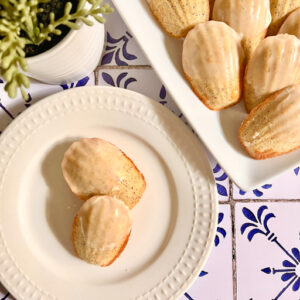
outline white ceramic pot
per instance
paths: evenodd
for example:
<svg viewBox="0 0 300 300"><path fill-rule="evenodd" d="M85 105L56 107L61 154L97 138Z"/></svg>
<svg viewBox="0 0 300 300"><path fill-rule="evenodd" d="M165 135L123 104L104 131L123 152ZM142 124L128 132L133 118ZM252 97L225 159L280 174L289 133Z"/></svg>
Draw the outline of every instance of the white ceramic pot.
<svg viewBox="0 0 300 300"><path fill-rule="evenodd" d="M93 20L94 26L88 26L82 23L81 22L79 30L71 30L59 43L49 50L35 56L27 58L29 69L27 73L28 76L43 82L51 84L62 84L76 81L91 73L98 65L103 49L105 32L104 29L104 25Z"/></svg>

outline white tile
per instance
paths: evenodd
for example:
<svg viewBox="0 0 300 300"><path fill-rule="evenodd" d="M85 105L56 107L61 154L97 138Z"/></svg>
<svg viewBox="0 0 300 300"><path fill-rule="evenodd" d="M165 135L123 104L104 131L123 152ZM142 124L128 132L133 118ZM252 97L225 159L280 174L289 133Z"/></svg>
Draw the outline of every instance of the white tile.
<svg viewBox="0 0 300 300"><path fill-rule="evenodd" d="M72 84L62 86L58 85L50 85L31 80L31 84L28 90L29 96L29 100L25 101L24 100L19 93L15 99L10 99L4 89L4 83L0 83L0 131L2 132L13 119L15 118L23 111L34 103L44 98L57 92L63 91L64 89L87 85L94 85L95 82L93 73L88 76Z"/></svg>
<svg viewBox="0 0 300 300"><path fill-rule="evenodd" d="M253 299L257 300L272 299L277 300L300 299L300 291L296 283L300 283L300 256L299 252L300 248L299 236L300 220L299 215L300 207L300 203L276 203L258 203L236 204L236 243L237 249L236 253L237 261L237 299ZM245 228L243 235L241 231L242 226L247 223L256 225ZM288 260L292 265L288 268Z"/></svg>
<svg viewBox="0 0 300 300"><path fill-rule="evenodd" d="M266 184L252 191L245 193L238 188L234 184L233 193L233 198L236 199L300 199L300 183L299 185L300 175L299 168L293 169L295 170L290 170L271 182L266 183Z"/></svg>
<svg viewBox="0 0 300 300"><path fill-rule="evenodd" d="M101 65L117 65L121 66L132 65L149 65L148 61L145 57L142 51L123 21L120 16L117 10L115 10L114 13L105 16L106 20L105 28L106 30L106 43L104 48L104 52L102 58L100 62ZM107 1L113 7L112 1Z"/></svg>
<svg viewBox="0 0 300 300"><path fill-rule="evenodd" d="M230 205L220 205L220 221L223 214L223 219L218 226L220 232L217 232L217 240L216 240L209 258L203 270L205 273L201 274L205 276L198 277L192 287L179 300L190 300L188 299L198 300L202 299L209 300L232 300L233 298L232 264L232 246L231 223ZM222 233L227 235L223 237Z"/></svg>

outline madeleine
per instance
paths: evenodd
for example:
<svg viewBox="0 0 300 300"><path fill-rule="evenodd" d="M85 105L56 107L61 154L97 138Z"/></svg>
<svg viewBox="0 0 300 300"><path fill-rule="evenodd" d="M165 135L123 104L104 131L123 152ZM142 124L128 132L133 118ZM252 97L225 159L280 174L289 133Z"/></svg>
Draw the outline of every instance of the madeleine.
<svg viewBox="0 0 300 300"><path fill-rule="evenodd" d="M270 4L269 0L216 0L213 11L213 19L217 21L221 21L226 23L239 33L243 34L243 39L242 43L245 51L246 57L249 58L259 44L264 38L267 32L268 27L271 22Z"/></svg>
<svg viewBox="0 0 300 300"><path fill-rule="evenodd" d="M86 200L95 195L103 195L114 196L122 200L130 208L134 207L141 198L146 186L144 177L131 160L118 148L114 145L101 139L95 138L84 138L73 143L65 153L62 163L62 169L63 175L70 188L74 194L83 200Z"/></svg>
<svg viewBox="0 0 300 300"><path fill-rule="evenodd" d="M220 110L233 105L239 101L242 93L242 77L244 69L244 52L241 45L241 36L225 23L214 21L209 21L198 25L190 31L184 41L183 47L182 60L183 69L186 77L195 93L206 106L212 110Z"/></svg>
<svg viewBox="0 0 300 300"><path fill-rule="evenodd" d="M300 83L300 40L294 36L285 34L269 37L262 41L250 59L246 69L244 81L244 98L246 107L249 112L256 106L262 102L275 92L290 85L296 84Z"/></svg>
<svg viewBox="0 0 300 300"><path fill-rule="evenodd" d="M246 120L242 124L239 131L239 138L242 145L249 155L255 159L266 159L285 154L299 148L300 144L300 85L295 85L286 88L276 93L253 109Z"/></svg>
<svg viewBox="0 0 300 300"><path fill-rule="evenodd" d="M189 30L193 28L196 24L208 21L210 12L209 5L209 0L148 0L148 3L153 14L160 24L168 34L176 38L185 37Z"/></svg>

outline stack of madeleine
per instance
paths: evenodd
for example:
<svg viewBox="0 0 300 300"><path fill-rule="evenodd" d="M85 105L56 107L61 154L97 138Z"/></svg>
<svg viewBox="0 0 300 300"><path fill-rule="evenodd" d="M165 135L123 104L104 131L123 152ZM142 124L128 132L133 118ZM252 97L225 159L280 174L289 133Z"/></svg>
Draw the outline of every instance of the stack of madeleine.
<svg viewBox="0 0 300 300"><path fill-rule="evenodd" d="M143 174L137 168L131 159L113 144L98 138L83 138L73 143L65 153L62 163L62 173L72 192L84 202L74 219L72 237L74 249L78 257L91 264L102 266L109 266L122 253L128 241L131 232L132 224L131 209L138 203L144 192L146 184Z"/></svg>
<svg viewBox="0 0 300 300"><path fill-rule="evenodd" d="M167 33L176 38L184 38L182 56L183 71L193 90L206 107L211 110L220 110L237 104L243 97L248 116L241 126L239 132L239 138L243 147L250 156L255 159L266 159L290 152L300 147L300 80L300 0L148 0L152 13Z"/></svg>

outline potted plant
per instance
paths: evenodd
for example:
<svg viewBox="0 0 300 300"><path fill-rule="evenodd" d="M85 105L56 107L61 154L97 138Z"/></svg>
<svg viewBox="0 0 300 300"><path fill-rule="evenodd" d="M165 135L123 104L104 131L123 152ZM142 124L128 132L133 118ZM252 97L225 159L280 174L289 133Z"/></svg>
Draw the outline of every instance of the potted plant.
<svg viewBox="0 0 300 300"><path fill-rule="evenodd" d="M28 76L50 84L62 84L77 80L94 70L100 59L104 41L104 29L102 24L105 20L102 15L112 12L112 8L107 4L102 4L102 0L0 0L0 64L2 77L6 81L5 88L10 98L16 97L19 88L25 100L28 96L24 89L29 87L30 82Z"/></svg>

